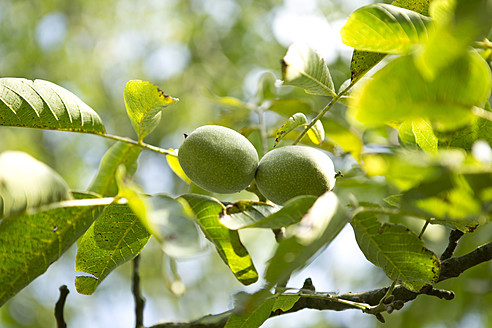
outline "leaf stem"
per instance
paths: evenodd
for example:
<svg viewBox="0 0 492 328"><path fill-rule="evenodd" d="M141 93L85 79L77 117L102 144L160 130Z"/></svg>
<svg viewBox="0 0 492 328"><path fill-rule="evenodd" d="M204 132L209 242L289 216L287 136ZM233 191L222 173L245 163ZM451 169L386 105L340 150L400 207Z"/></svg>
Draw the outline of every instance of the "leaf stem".
<svg viewBox="0 0 492 328"><path fill-rule="evenodd" d="M127 138L114 135L106 134L98 134L101 136L110 139L114 140L131 144L160 153L166 155L170 155L175 156L176 154L165 149L141 142L136 141L132 139Z"/></svg>
<svg viewBox="0 0 492 328"><path fill-rule="evenodd" d="M475 105L472 109L473 114L487 120L492 121L492 112L486 110L476 106Z"/></svg>
<svg viewBox="0 0 492 328"><path fill-rule="evenodd" d="M295 145L300 142L300 141L310 129L314 126L316 122L322 118L326 113L329 110L351 89L355 84L357 82L351 81L350 85L334 96L331 100L320 112L305 128L298 137L297 137L293 143L293 145Z"/></svg>
<svg viewBox="0 0 492 328"><path fill-rule="evenodd" d="M421 239L423 235L423 234L428 226L430 222L430 219L427 219L423 227L422 227L421 231L418 236L419 239Z"/></svg>

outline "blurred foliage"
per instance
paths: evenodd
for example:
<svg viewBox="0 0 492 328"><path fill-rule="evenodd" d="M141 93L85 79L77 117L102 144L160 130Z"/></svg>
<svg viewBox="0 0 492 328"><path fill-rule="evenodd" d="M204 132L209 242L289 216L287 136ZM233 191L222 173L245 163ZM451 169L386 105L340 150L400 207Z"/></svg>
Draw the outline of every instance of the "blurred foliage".
<svg viewBox="0 0 492 328"><path fill-rule="evenodd" d="M326 98L309 96L299 89L284 88L278 91L273 83L281 76L280 62L289 43L273 32L279 17L286 9L304 14L319 14L330 22L347 18L350 11L371 1L363 1L225 0L149 0L145 1L117 0L100 1L90 0L42 0L3 0L0 4L0 70L2 77L19 77L48 80L71 90L96 111L102 118L109 133L136 138L124 107L123 90L128 80L139 79L150 81L180 101L167 111L164 118L145 142L166 148L178 148L184 134L203 124L223 124L244 132L257 148L261 150L257 115L246 110L250 106L257 109L264 101L281 95L285 102L295 98L294 104L275 103L266 117L270 149L273 145L276 130L294 113L301 112L311 115L326 105ZM53 309L59 284L68 284L71 291L67 302L66 315L70 327L115 325L114 320L122 320L127 327L133 326L132 305L130 290L130 264L124 265L106 279L93 297L77 296L74 287L73 252L67 252L46 275L24 290L0 309L0 327L54 327ZM151 240L142 256L142 277L144 293L147 298L146 325L162 320L188 320L210 313L221 312L231 307L230 295L241 287L229 273L216 253L205 251L201 257L178 261L178 270L187 288L185 296L177 297L166 288L165 258L156 242ZM455 291L455 300L447 301L421 296L402 310L387 316L388 326L408 327L463 326L486 327L492 325L492 279L484 279L492 270L491 263L485 263L466 272L462 277L437 285ZM44 162L60 173L73 189L85 189L96 172L103 154L113 142L89 135L71 135L61 132L3 127L0 131L0 150L23 150ZM344 313L304 311L266 322L265 327L313 327L380 326L374 318L354 311ZM396 131L389 127L358 131L345 120L345 107L337 104L323 120L327 133L330 138L343 129L350 129L354 136L345 143L360 142L358 135L367 144L392 147L398 143ZM299 274L305 277L327 266L334 271L333 288L341 292L388 286L389 282L385 276L374 270L351 272L325 256L320 258L327 263L317 262L319 267ZM148 154L140 158L136 177L144 185L151 183L151 188L176 195L186 191L186 185L171 173L162 154ZM362 200L381 203L389 188L373 179L364 184L345 178L339 185L343 193L351 192ZM274 234L243 231L241 236L256 262L263 263L271 256ZM336 90L350 75L350 56L340 52L328 62ZM464 255L479 244L490 241L491 228L489 224L464 237L456 255ZM321 146L340 156L336 163L349 178L362 179L350 160L333 143L327 142ZM447 229L440 227L427 231L423 238L430 248L443 251L447 243ZM257 85L260 74L271 70L274 76L258 96ZM424 222L407 218L405 224L417 234ZM315 286L324 282L314 280Z"/></svg>

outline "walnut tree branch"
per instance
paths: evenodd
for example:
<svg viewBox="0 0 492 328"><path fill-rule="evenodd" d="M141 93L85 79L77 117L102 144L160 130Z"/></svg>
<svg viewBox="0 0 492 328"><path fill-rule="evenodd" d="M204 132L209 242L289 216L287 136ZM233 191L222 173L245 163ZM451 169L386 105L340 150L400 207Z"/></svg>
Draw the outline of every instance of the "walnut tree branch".
<svg viewBox="0 0 492 328"><path fill-rule="evenodd" d="M278 311L272 312L270 317L299 311L305 309L311 309L341 311L351 309L360 309L359 304L366 304L372 306L377 306L385 298L388 291L388 287L357 293L350 293L335 295L323 298L320 293L303 293L301 297L290 310L284 312ZM492 260L492 241L463 256L450 258L442 262L440 276L438 282L459 276L463 272L479 264ZM401 309L405 303L413 300L418 296L423 294L437 297L441 299L450 300L454 298L454 293L450 291L438 289L431 286L425 288L419 292L413 292L401 286L396 286L391 294L391 305L396 310ZM201 318L194 321L182 323L163 323L155 325L149 328L220 328L224 327L232 311L228 311L223 313L215 315L209 315Z"/></svg>
<svg viewBox="0 0 492 328"><path fill-rule="evenodd" d="M133 261L133 265L132 288L132 292L134 297L135 305L135 313L136 317L135 326L136 328L140 328L144 327L143 324L143 314L145 302L141 292L140 284L139 265L140 257L138 254Z"/></svg>
<svg viewBox="0 0 492 328"><path fill-rule="evenodd" d="M54 313L57 324L57 328L66 328L67 326L64 319L64 307L67 297L69 293L69 290L66 285L62 285L59 289L60 293L59 299L56 303Z"/></svg>

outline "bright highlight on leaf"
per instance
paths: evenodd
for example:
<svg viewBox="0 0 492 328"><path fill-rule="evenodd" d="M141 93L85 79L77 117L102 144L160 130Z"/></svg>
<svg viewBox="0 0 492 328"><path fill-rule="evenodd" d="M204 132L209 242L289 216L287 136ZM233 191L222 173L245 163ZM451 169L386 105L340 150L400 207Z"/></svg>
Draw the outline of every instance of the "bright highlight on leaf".
<svg viewBox="0 0 492 328"><path fill-rule="evenodd" d="M324 130L322 122L318 119L313 126L308 130L307 134L310 140L315 144L319 145L324 141L325 137L325 130Z"/></svg>
<svg viewBox="0 0 492 328"><path fill-rule="evenodd" d="M7 151L0 154L0 219L26 211L35 210L41 206L60 201L72 198L69 188L61 176L46 165L25 153L17 151Z"/></svg>
<svg viewBox="0 0 492 328"><path fill-rule="evenodd" d="M292 85L303 88L308 93L316 95L331 96L335 96L334 85L327 65L321 55L305 44L297 43L290 46L282 62L282 76L285 85Z"/></svg>
<svg viewBox="0 0 492 328"><path fill-rule="evenodd" d="M305 125L308 123L306 116L302 113L297 113L292 116L283 124L281 128L277 130L276 135L274 146L275 147L280 141L282 139L290 132L297 128L297 127Z"/></svg>
<svg viewBox="0 0 492 328"><path fill-rule="evenodd" d="M126 84L124 91L124 99L128 115L140 141L141 141L156 128L160 121L163 109L168 106L178 101L178 99L169 96L165 94L156 86L146 81L132 80Z"/></svg>
<svg viewBox="0 0 492 328"><path fill-rule="evenodd" d="M474 106L481 106L490 93L492 83L489 66L476 52L471 52L461 60L456 62L431 81L425 79L415 65L413 56L405 56L397 58L375 73L372 78L355 91L350 105L354 111L355 116L360 122L378 124L394 121L412 120L418 118L426 118L437 128L441 130L455 129L469 123L473 116L471 111Z"/></svg>
<svg viewBox="0 0 492 328"><path fill-rule="evenodd" d="M169 150L170 154L167 154L166 157L167 162L172 171L180 178L188 184L191 184L191 180L187 177L180 165L178 159L177 154L177 150L172 149L170 148Z"/></svg>
<svg viewBox="0 0 492 328"><path fill-rule="evenodd" d="M53 83L42 80L29 80L21 78L0 78L0 125L57 130L80 132L99 134L105 134L105 130L102 122L97 113L72 93L61 87Z"/></svg>
<svg viewBox="0 0 492 328"><path fill-rule="evenodd" d="M345 44L358 50L382 53L403 54L408 54L415 46L427 42L429 31L433 29L432 20L428 17L407 9L391 5L380 3L362 7L353 12L344 26L341 31L342 40Z"/></svg>

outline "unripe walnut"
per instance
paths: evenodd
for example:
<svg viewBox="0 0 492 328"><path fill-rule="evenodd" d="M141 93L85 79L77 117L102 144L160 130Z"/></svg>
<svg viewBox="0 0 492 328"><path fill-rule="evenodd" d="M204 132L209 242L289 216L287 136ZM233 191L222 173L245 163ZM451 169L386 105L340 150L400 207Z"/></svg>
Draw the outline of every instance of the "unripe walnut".
<svg viewBox="0 0 492 328"><path fill-rule="evenodd" d="M239 133L231 129L225 127L214 125L207 125L198 128L188 135L178 151L178 160L183 170L190 180L202 188L211 192L220 193L231 193L238 192L244 189L253 181L258 162L258 156L256 150L249 140Z"/></svg>
<svg viewBox="0 0 492 328"><path fill-rule="evenodd" d="M277 204L281 205L293 197L301 195L311 195L318 196L334 188L335 182L335 175L334 166L332 161L326 154L319 150L310 147L300 146L286 146L269 151L261 160L258 167L255 178L256 184L260 192L268 199Z"/></svg>

